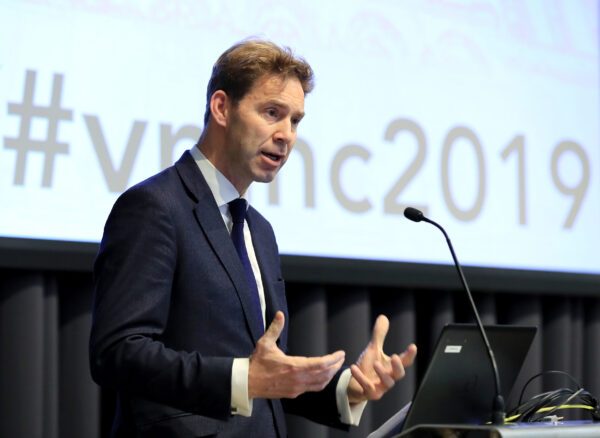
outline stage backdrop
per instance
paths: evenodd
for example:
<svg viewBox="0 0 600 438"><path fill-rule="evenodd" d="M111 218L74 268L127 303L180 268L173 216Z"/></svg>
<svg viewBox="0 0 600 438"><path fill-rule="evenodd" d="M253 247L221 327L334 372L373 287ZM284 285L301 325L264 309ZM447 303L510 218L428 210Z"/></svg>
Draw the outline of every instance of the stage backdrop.
<svg viewBox="0 0 600 438"><path fill-rule="evenodd" d="M0 168L0 236L65 241L99 242L106 217L117 196L128 187L169 165L195 143L202 129L206 85L213 61L231 44L254 34L291 47L315 66L316 88L306 101L306 117L299 129L299 140L286 168L274 184L252 186L250 200L274 225L282 254L443 264L450 262L444 241L434 230L405 221L403 207L412 204L447 226L460 257L466 265L600 274L600 211L599 84L598 63L598 3L594 1L319 1L147 1L7 0L0 5Z"/></svg>

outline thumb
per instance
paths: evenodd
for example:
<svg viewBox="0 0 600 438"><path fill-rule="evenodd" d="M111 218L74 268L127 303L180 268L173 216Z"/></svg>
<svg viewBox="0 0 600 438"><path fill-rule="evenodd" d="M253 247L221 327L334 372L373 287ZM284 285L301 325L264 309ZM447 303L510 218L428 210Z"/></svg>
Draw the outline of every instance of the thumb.
<svg viewBox="0 0 600 438"><path fill-rule="evenodd" d="M270 341L274 343L277 341L284 327L285 323L285 317L282 311L277 311L271 323L268 328L263 335L263 339Z"/></svg>
<svg viewBox="0 0 600 438"><path fill-rule="evenodd" d="M389 329L389 321L387 317L383 315L379 315L377 319L373 328L372 337L372 341L379 349L383 349L383 345L387 334Z"/></svg>

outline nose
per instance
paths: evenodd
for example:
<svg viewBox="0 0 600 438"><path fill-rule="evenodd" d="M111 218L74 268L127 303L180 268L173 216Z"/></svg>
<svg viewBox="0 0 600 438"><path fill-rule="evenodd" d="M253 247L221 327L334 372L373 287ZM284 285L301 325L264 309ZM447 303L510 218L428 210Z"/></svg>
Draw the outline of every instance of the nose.
<svg viewBox="0 0 600 438"><path fill-rule="evenodd" d="M284 118L286 119L281 120L277 127L276 131L273 138L275 143L282 147L287 145L290 146L294 144L296 136L296 131L290 119Z"/></svg>

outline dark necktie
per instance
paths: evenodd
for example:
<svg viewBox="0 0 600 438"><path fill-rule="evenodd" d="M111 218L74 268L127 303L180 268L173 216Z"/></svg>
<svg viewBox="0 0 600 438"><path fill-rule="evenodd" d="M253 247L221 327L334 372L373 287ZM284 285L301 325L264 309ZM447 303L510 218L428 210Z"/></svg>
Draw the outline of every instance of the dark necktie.
<svg viewBox="0 0 600 438"><path fill-rule="evenodd" d="M254 310L260 324L260 328L259 333L263 333L264 329L263 318L258 289L248 255L243 233L245 217L246 217L247 204L246 200L242 198L238 198L228 203L229 209L233 224L231 234L231 238L241 261L251 290Z"/></svg>

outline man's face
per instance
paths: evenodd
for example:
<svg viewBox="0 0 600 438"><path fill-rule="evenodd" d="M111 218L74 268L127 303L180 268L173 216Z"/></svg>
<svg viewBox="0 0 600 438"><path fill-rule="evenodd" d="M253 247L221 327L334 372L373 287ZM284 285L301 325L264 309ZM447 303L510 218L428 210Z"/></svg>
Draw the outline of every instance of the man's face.
<svg viewBox="0 0 600 438"><path fill-rule="evenodd" d="M285 79L271 74L259 79L237 105L230 103L225 132L224 160L221 170L234 185L239 192L243 193L253 181L268 182L272 181L287 159L296 140L298 124L304 115L304 92L298 79L293 77Z"/></svg>

